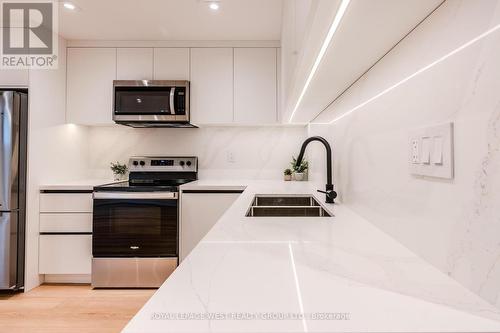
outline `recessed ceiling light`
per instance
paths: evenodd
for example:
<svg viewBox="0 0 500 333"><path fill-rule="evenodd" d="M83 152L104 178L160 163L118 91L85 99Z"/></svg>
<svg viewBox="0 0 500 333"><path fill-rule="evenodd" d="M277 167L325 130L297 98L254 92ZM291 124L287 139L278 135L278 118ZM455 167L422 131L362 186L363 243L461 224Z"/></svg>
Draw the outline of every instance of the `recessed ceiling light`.
<svg viewBox="0 0 500 333"><path fill-rule="evenodd" d="M73 4L69 2L66 2L63 4L64 8L65 8L69 10L75 10L76 8L77 7Z"/></svg>
<svg viewBox="0 0 500 333"><path fill-rule="evenodd" d="M218 3L214 2L213 2L209 4L209 8L212 10L218 10L220 6L219 5Z"/></svg>

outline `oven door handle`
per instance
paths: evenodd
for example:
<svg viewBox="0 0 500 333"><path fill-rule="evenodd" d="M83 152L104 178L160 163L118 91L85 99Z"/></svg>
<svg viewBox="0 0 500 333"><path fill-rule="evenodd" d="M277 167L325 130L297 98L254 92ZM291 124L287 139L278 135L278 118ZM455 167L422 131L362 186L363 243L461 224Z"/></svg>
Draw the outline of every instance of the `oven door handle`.
<svg viewBox="0 0 500 333"><path fill-rule="evenodd" d="M93 199L163 199L178 200L178 192L93 192Z"/></svg>

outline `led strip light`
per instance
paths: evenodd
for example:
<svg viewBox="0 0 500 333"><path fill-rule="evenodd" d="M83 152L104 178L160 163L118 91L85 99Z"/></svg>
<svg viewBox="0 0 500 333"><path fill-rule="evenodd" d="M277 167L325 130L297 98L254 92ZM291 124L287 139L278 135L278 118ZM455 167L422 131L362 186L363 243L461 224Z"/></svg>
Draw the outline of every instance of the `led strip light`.
<svg viewBox="0 0 500 333"><path fill-rule="evenodd" d="M294 116L315 74L329 46L334 35L338 28L351 0L342 0L338 10L320 50L307 79L303 88L290 117L289 122L290 124Z"/></svg>
<svg viewBox="0 0 500 333"><path fill-rule="evenodd" d="M329 122L323 123L320 122L312 124L331 124L349 115L365 106L375 100L410 80L420 74L426 71L472 45L500 29L500 24L499 24L488 30L445 55L420 69L419 70L393 85L389 87L372 97L353 108L339 116L335 118Z"/></svg>

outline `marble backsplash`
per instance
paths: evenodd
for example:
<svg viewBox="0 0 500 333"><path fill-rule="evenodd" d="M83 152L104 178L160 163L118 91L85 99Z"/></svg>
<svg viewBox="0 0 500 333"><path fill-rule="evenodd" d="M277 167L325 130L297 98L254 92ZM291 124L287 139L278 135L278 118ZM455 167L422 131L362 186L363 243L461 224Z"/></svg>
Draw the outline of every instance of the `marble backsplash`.
<svg viewBox="0 0 500 333"><path fill-rule="evenodd" d="M489 302L500 308L500 49L500 0L472 1L446 1L446 2L332 105L320 115L309 128L309 135L322 135L328 138L334 149L335 180L342 201L350 206L357 212L435 266ZM449 121L454 123L455 178L451 180L414 177L409 173L409 135L414 128L430 126ZM316 146L312 158L312 179L323 180L324 153ZM374 99L369 100L391 86L395 86Z"/></svg>
<svg viewBox="0 0 500 333"><path fill-rule="evenodd" d="M136 129L118 125L113 127L89 127L89 148L88 159L89 177L110 177L109 163L116 160L126 164L130 156L160 156L164 155L183 156L197 155L199 159L199 178L204 179L282 179L284 169L289 167L292 155L297 155L307 132L306 127L206 127L195 129Z"/></svg>

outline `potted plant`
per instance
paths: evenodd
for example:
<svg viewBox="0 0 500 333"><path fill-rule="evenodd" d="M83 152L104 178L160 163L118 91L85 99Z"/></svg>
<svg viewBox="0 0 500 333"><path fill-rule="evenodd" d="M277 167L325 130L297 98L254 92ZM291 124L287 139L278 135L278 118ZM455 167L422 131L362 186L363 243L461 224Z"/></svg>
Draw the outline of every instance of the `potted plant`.
<svg viewBox="0 0 500 333"><path fill-rule="evenodd" d="M284 180L287 181L291 181L292 177L292 170L288 168L284 170Z"/></svg>
<svg viewBox="0 0 500 333"><path fill-rule="evenodd" d="M296 163L297 161L295 157L292 157L292 160L291 165L293 170L294 176L295 181L300 181L304 180L305 173L307 172L308 168L308 161L304 159L302 161L297 167Z"/></svg>
<svg viewBox="0 0 500 333"><path fill-rule="evenodd" d="M111 163L111 167L110 167L114 175L114 180L117 181L125 179L128 169L126 165L119 162L113 163L112 161Z"/></svg>

